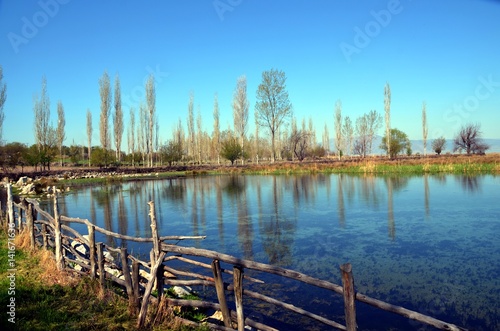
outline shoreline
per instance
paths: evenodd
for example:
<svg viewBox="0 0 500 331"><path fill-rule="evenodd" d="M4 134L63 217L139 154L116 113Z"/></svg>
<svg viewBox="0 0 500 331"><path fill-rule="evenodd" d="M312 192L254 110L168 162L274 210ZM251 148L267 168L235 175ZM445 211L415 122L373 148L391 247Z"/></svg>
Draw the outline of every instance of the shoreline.
<svg viewBox="0 0 500 331"><path fill-rule="evenodd" d="M15 169L9 173L2 172L3 183L8 178L10 182L16 183L21 177L26 177L44 187L53 186L64 188L128 181L171 178L211 175L232 174L253 175L292 175L324 173L329 174L378 175L469 174L500 174L500 153L484 155L449 155L418 157L402 157L394 159L379 157L332 159L304 160L303 162L293 161L280 161L273 163L249 163L241 165L216 164L160 166L151 168L123 166L119 167L99 168L73 167L55 167L49 171L26 171L26 169Z"/></svg>

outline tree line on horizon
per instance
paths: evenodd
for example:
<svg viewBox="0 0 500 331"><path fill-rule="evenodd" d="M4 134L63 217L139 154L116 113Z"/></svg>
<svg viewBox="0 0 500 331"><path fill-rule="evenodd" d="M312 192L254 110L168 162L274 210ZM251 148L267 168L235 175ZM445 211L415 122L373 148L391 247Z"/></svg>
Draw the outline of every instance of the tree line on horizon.
<svg viewBox="0 0 500 331"><path fill-rule="evenodd" d="M391 90L388 82L384 87L384 117L373 109L353 121L349 116L342 117L342 100L335 101L333 116L335 136L333 153L331 153L328 126L325 122L321 144L316 143L316 134L312 119L302 119L300 125L295 117L286 86L286 76L284 71L273 69L264 72L256 93L257 100L254 113L255 132L249 135L249 102L247 96L247 81L245 76L238 77L233 96L233 129L222 130L219 123L220 113L217 92L214 97L213 112L213 131L211 135L202 129L202 120L200 110L194 117L194 92L189 93L186 135L181 118L173 125L172 138L161 144L159 136L160 129L156 108L155 78L151 73L145 84L145 99L140 103L138 114L132 106L129 110L129 122L126 135L127 153L122 151L124 127L121 97L120 78L116 74L114 82L114 93L109 74L105 70L98 82L100 99L99 134L99 147L92 144L93 129L92 114L89 108L86 113L87 146L73 144L65 147L65 114L62 100L57 101L57 127L50 124L50 99L48 95L46 77L42 77L41 93L33 99L35 145L28 146L18 142L3 144L2 135L4 116L3 108L7 97L7 87L3 80L3 73L0 65L0 143L3 167L32 166L48 170L57 157L61 167L65 158L69 158L73 165L84 164L102 166L126 164L149 167L166 164L171 165L178 162L200 164L212 162L221 163L221 157L232 162L250 160L257 164L261 160L268 160L272 163L278 160L303 160L307 158L319 158L331 154L339 157L357 155L364 158L372 153L374 139L384 123L385 130L380 147L389 157L394 158L401 154L412 155L410 140L405 133L391 126L390 116L391 106ZM490 147L481 140L480 124L467 124L462 127L454 139L453 152L483 153ZM425 101L422 106L422 134L425 156L427 145L427 128L426 105ZM445 137L439 137L431 142L432 150L439 155L445 148ZM261 130L265 130L268 137L262 137ZM112 128L110 128L110 117L112 117Z"/></svg>

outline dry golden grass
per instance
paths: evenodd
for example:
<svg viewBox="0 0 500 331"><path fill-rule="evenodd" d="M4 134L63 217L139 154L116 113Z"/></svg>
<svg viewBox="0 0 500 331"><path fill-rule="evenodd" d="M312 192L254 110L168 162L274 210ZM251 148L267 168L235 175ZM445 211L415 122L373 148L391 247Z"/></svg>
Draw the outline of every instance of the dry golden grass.
<svg viewBox="0 0 500 331"><path fill-rule="evenodd" d="M73 286L77 284L80 278L74 276L73 274L67 271L58 271L53 251L45 249L37 249L31 250L30 245L29 231L26 228L16 235L14 242L17 248L23 249L29 257L35 264L28 266L32 269L18 270L23 273L33 272L32 268L40 268L41 270L39 278L40 282L49 286L57 284L63 286Z"/></svg>

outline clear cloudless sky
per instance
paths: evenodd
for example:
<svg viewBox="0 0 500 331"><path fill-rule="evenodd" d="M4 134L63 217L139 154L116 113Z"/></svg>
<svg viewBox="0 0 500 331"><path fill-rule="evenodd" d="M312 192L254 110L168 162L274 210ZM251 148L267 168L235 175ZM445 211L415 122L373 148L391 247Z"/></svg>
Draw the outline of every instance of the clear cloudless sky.
<svg viewBox="0 0 500 331"><path fill-rule="evenodd" d="M127 128L131 106L137 112L144 95L144 81L152 71L156 79L156 102L162 141L170 139L173 126L181 119L185 129L190 91L194 93L195 116L200 111L204 130L211 135L213 128L213 103L215 92L219 98L222 129L233 128L231 103L238 76L247 75L250 107L250 135L254 129L254 113L257 89L264 71L274 68L285 71L287 78L287 88L297 121L312 119L319 142L326 123L332 139L334 135L333 117L335 101L342 100L342 115L353 120L373 109L384 114L384 85L388 82L392 89L391 126L406 132L411 139L422 139L422 102L426 102L430 140L442 135L451 139L461 125L479 122L485 138L500 138L500 1L486 0L376 0L370 1L306 0L229 0L101 1L45 0L33 1L1 0L0 5L0 58L7 90L3 136L5 142L34 143L33 126L33 98L40 94L42 77L46 77L51 106L51 123L57 126L57 101L62 100L66 117L66 145L86 143L86 112L89 108L93 116L93 144L98 146L100 105L98 80L106 69L113 83L116 74L120 77L124 119ZM127 150L125 129L122 150Z"/></svg>

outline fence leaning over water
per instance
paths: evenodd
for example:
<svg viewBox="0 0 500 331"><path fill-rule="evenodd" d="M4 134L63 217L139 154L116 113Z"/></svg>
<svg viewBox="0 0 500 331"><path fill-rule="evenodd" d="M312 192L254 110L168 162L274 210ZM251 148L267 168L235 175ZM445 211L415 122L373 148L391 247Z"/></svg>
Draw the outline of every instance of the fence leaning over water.
<svg viewBox="0 0 500 331"><path fill-rule="evenodd" d="M68 269L77 273L99 279L101 286L106 286L110 281L124 288L127 295L131 314L137 317L137 327L144 327L147 323L146 317L150 302L156 301L159 308L161 302L174 306L184 306L216 309L221 312L223 325L209 323L210 328L222 330L243 330L245 326L267 331L277 329L246 317L244 306L245 298L251 298L315 320L337 329L353 331L357 329L355 301L363 302L382 310L391 312L435 327L442 330L467 330L460 327L411 310L375 299L355 291L351 264L347 263L340 266L342 286L292 270L239 258L213 251L164 243L169 240L204 239L204 236L159 236L157 227L154 202L148 202L152 234L152 238L141 238L115 233L95 225L88 220L60 215L58 203L57 190L53 189L54 216L42 209L36 199L22 198L20 203L14 203L10 185L7 185L7 223L2 226L15 226L16 219L18 231L27 230L29 234L31 249L41 247L54 249L57 267L61 270ZM287 278L340 294L344 301L344 325L304 309L249 289L245 282L263 284L263 281L245 274L246 269ZM210 286L216 289L217 302L172 298L162 295L165 286ZM149 242L153 245L149 262L143 261L129 254L126 247L115 248L95 240L96 231L112 238L137 242ZM171 261L182 262L198 268L207 269L208 275L173 268L167 264ZM83 235L66 224L72 222L87 225L87 234ZM235 310L229 309L227 292L233 292ZM221 262L233 267L225 269L221 266ZM179 318L185 324L197 323ZM119 257L119 263L115 263L113 254ZM193 255L197 260L184 257ZM17 219L13 207L17 207ZM156 289L157 297L151 296ZM38 219L38 215L42 215L45 219ZM159 315L159 309L154 315ZM199 260L206 259L206 263Z"/></svg>

